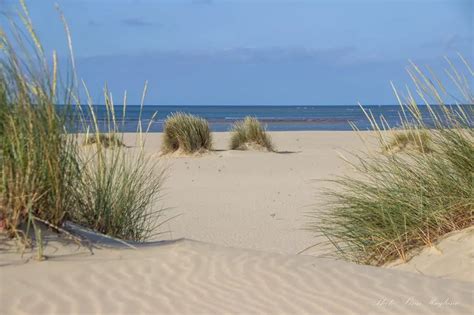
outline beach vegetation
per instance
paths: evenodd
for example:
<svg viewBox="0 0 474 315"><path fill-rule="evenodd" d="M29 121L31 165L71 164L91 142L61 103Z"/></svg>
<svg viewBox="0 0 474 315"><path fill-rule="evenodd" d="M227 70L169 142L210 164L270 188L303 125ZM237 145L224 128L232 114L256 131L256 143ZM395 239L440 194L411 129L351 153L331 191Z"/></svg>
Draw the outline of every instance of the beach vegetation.
<svg viewBox="0 0 474 315"><path fill-rule="evenodd" d="M469 227L474 224L474 131L473 127L474 107L474 98L468 82L472 80L473 72L461 56L466 71L462 71L449 60L446 72L459 91L448 94L446 87L431 70L429 77L416 64L411 64L409 71L416 93L408 92L408 97L404 98L394 89L400 102L403 124L411 128L396 139L396 145L413 141L419 150L406 150L401 154L387 154L378 150L371 150L361 153L354 153L348 160L356 174L336 178L330 181L336 187L326 192L327 202L324 207L311 213L312 221L308 229L327 240L317 245L329 255L363 264L382 265L397 258L406 261L423 246L431 246L446 233ZM373 134L383 149L391 146L391 135L400 133L399 129L392 129L383 118L377 119L362 107L374 129ZM424 100L430 117L422 117L420 107L411 95L418 95ZM452 104L445 99L452 95L464 98L463 104ZM425 146L429 138L429 151Z"/></svg>
<svg viewBox="0 0 474 315"><path fill-rule="evenodd" d="M164 173L157 160L146 154L143 148L150 125L143 131L141 121L137 127L136 146L131 150L121 145L123 137L116 119L111 94L105 89L108 125L99 127L97 116L86 87L84 92L80 94L75 73L75 67L69 30L62 14L71 54L67 80L60 82L61 77L56 54L49 60L35 31L24 2L21 1L20 19L24 25L9 24L13 27L8 32L0 29L0 161L1 165L0 200L0 226L11 236L22 240L24 245L34 245L33 238L41 245L41 228L47 227L57 231L64 231L64 222L70 221L99 232L127 240L142 241L156 234L162 212L161 208L157 208L156 202L160 194ZM83 131L94 145L85 151L79 140ZM79 95L87 94L87 106L82 106ZM105 150L114 144L114 150Z"/></svg>
<svg viewBox="0 0 474 315"><path fill-rule="evenodd" d="M167 153L178 152L186 154L197 153L202 153L212 149L212 136L208 122L204 119L190 114L178 112L179 113L174 113L167 118L164 124L162 150L163 153Z"/></svg>
<svg viewBox="0 0 474 315"><path fill-rule="evenodd" d="M163 169L158 165L158 160L145 153L144 148L149 125L144 133L139 126L135 139L136 146L129 148L125 147L122 142L123 136L115 119L110 119L110 123L106 128L108 132L101 132L96 115L92 114L92 125L86 126L93 131L89 138L96 139L91 150L78 155L81 175L81 184L77 186L73 193L75 197L75 210L69 215L72 221L95 231L125 240L144 241L155 235L163 212L161 208L156 208L156 204L159 198L163 180ZM105 93L107 115L114 115L114 106L110 93ZM113 150L106 150L113 144ZM91 103L88 111L93 111ZM111 139L112 143L105 145ZM126 104L123 109L125 112Z"/></svg>
<svg viewBox="0 0 474 315"><path fill-rule="evenodd" d="M92 135L86 135L86 136L83 142L83 145L91 145L95 144L100 145L106 148L122 147L125 146L123 142L117 134L113 133L103 133L99 132L99 133Z"/></svg>
<svg viewBox="0 0 474 315"><path fill-rule="evenodd" d="M428 153L432 151L431 142L431 134L425 129L418 130L412 128L408 128L403 130L393 130L392 129L393 133L387 143L383 148L385 152L390 154L392 153L403 152L408 150L412 151L416 151L422 153Z"/></svg>
<svg viewBox="0 0 474 315"><path fill-rule="evenodd" d="M261 124L259 120L253 117L246 117L243 121L239 121L235 122L231 130L231 134L230 147L233 150L243 150L254 149L261 150L274 151L274 146L272 142L271 138L266 131L265 127Z"/></svg>

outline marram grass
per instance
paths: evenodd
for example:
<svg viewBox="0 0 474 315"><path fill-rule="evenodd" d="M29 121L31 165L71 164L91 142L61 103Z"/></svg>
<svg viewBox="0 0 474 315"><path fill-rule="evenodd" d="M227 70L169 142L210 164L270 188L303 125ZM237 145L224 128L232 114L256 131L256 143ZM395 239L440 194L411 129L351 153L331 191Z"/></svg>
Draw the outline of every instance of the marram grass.
<svg viewBox="0 0 474 315"><path fill-rule="evenodd" d="M36 62L32 59L20 60L20 53L16 51L17 47L24 47L24 38L19 35L19 30L15 29L11 32L17 36L14 42L7 38L6 33L0 30L0 41L2 45L0 52L0 124L1 134L0 138L1 148L0 219L11 235L24 238L24 233L17 228L21 225L30 224L32 219L39 218L58 226L67 218L68 209L72 209L73 201L71 191L75 186L80 175L76 157L77 149L74 137L66 137L64 129L68 122L66 112L58 112L55 107L56 95L56 69L54 56L52 70L44 58L37 57ZM29 19L25 18L26 28L30 30Z"/></svg>
<svg viewBox="0 0 474 315"><path fill-rule="evenodd" d="M394 132L387 144L382 149L387 153L394 153L408 151L416 151L422 153L428 153L432 151L431 142L431 133L425 129L419 130L409 128L405 130L394 130Z"/></svg>
<svg viewBox="0 0 474 315"><path fill-rule="evenodd" d="M437 78L429 78L414 64L409 70L417 92L423 99L437 100L438 105L429 105L430 117L434 125L427 126L421 118L418 106L412 97L401 103L405 126L411 126L406 137L387 140L395 133L401 132L384 125L384 119L377 121L370 113L366 113L374 128L376 136L382 147L386 148L390 143L408 141L429 140L431 150L407 150L399 154L387 154L379 150L353 155L355 162L350 162L356 172L356 176L343 176L331 181L337 187L326 192L327 202L325 208L316 210L310 215L314 218L308 228L317 235L325 237L327 241L319 244L321 248L332 248L326 254L364 264L381 265L398 258L406 261L423 246L430 246L445 234L474 225L474 132L473 127L474 105L456 106L448 106L443 97L445 89ZM466 104L473 104L474 99L466 78L472 79L473 72L466 63L467 69L466 74L451 66L447 71L450 77L461 90L460 94L464 96Z"/></svg>
<svg viewBox="0 0 474 315"><path fill-rule="evenodd" d="M199 152L204 152L212 149L212 137L208 122L204 119L190 114L182 113L174 113L166 119L164 124L162 150L163 153L171 153L177 151L187 154Z"/></svg>
<svg viewBox="0 0 474 315"><path fill-rule="evenodd" d="M264 127L256 118L252 117L246 117L243 121L239 121L233 124L231 133L230 148L233 150L246 150L250 148L257 149L262 149L270 151L274 151L274 147L270 137L267 133Z"/></svg>
<svg viewBox="0 0 474 315"><path fill-rule="evenodd" d="M122 135L118 130L111 94L106 90L105 95L107 109L108 125L105 134L115 136L111 138L105 137L99 129L92 103L88 98L89 111L80 115L93 117L93 124L88 126L88 120L83 119L80 125L95 140L88 150L84 150L70 120L71 113L76 110L81 111L78 87L75 80L73 53L70 61L72 73L66 84L60 83L56 57L54 53L50 64L31 23L25 3L21 1L23 10L20 14L23 28L12 23L12 29L7 32L0 29L0 161L1 165L0 200L0 223L12 237L19 238L31 245L31 234L27 232L31 226L37 238L42 236L38 229L43 224L61 232L64 221L69 220L102 233L128 240L142 241L157 233L162 210L155 205L160 193L163 172L156 160L146 155L143 149L145 136L139 123L136 146L132 151L120 145L113 150L106 150L103 144L107 141L117 144ZM64 110L58 110L57 102L65 103ZM71 43L67 26L66 27L70 49Z"/></svg>
<svg viewBox="0 0 474 315"><path fill-rule="evenodd" d="M86 135L86 136L83 142L83 145L91 145L95 144L100 145L106 148L122 147L125 146L123 142L120 138L116 133L99 133L101 132L90 135Z"/></svg>

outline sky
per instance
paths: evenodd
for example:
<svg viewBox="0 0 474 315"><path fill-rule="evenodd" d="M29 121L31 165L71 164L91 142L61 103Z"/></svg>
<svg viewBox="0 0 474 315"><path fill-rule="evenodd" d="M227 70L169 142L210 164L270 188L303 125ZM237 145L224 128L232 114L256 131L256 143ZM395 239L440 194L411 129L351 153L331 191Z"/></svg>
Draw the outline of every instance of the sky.
<svg viewBox="0 0 474 315"><path fill-rule="evenodd" d="M307 0L53 0L27 0L30 14L47 51L56 50L63 60L67 54L66 38L55 4L56 2L64 13L71 30L79 78L85 81L95 102L101 102L102 87L106 84L117 98L127 89L129 103L139 104L144 81L148 81L147 104L191 105L283 105L392 104L397 103L389 82L402 86L410 80L405 69L409 59L420 65L429 65L437 71L442 72L444 56L455 58L459 52L472 63L474 39L473 29L474 0ZM16 0L0 0L0 11L8 15L13 15L18 5Z"/></svg>

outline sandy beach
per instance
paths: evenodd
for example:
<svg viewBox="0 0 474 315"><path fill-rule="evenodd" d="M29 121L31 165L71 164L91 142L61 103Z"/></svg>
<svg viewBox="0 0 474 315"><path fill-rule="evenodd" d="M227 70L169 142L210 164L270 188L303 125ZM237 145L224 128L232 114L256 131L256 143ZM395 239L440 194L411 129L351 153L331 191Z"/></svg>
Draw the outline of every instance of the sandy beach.
<svg viewBox="0 0 474 315"><path fill-rule="evenodd" d="M351 173L351 168L339 157L347 151L364 150L364 144L355 132L272 132L272 137L277 148L275 153L252 151L231 151L227 149L229 133L214 133L214 151L200 156L159 156L161 134L150 134L146 144L147 153L160 160L167 173L162 199L156 206L167 208L164 219L179 215L163 226L164 234L148 245L132 249L115 242L97 243L91 254L89 249L51 234L46 246L47 260L40 262L30 259L31 253L20 257L13 245L2 251L0 274L2 285L2 314L127 314L136 313L159 314L220 314L224 313L263 314L391 314L468 314L474 310L474 301L472 229L450 236L433 249L427 250L407 264L399 264L394 268L369 267L318 257L318 249L307 250L302 256L296 254L318 241L306 228L308 211L316 211L324 201L322 191L329 184L321 180ZM134 134L126 134L125 143L133 146Z"/></svg>
<svg viewBox="0 0 474 315"><path fill-rule="evenodd" d="M271 136L276 146L277 153L228 150L229 133L214 133L214 151L198 157L163 157L163 164L167 169L169 175L164 185L163 207L169 208L167 216L181 215L165 226L171 233L164 238L187 238L227 246L260 250L286 254L295 254L315 243L314 235L304 229L308 219L308 213L320 207L324 200L322 194L323 189L328 187L329 183L324 181L338 175L348 174L351 170L339 155L364 148L358 134L351 132L272 132ZM150 134L145 147L152 154L160 148L161 138L159 134Z"/></svg>
<svg viewBox="0 0 474 315"><path fill-rule="evenodd" d="M225 0L133 1L0 0L0 315L131 314L193 315L230 314L362 314L435 314L474 315L474 122L472 6L463 0L423 1L233 1Z"/></svg>

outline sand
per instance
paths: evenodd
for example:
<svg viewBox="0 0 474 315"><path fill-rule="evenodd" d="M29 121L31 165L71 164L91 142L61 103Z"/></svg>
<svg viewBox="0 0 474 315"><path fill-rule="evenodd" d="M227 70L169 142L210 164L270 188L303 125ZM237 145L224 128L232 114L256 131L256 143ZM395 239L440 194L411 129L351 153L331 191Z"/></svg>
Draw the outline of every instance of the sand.
<svg viewBox="0 0 474 315"><path fill-rule="evenodd" d="M329 183L322 181L335 175L346 174L352 171L338 155L364 148L358 136L352 132L272 132L271 136L279 153L272 153L256 151L228 151L229 133L214 133L214 152L196 157L171 157L163 159L169 175L164 185L163 207L170 208L167 216L181 215L165 227L172 232L164 238L187 238L220 245L254 249L286 254L296 254L317 241L311 233L304 230L309 212L316 211L323 203L322 189L328 187ZM161 135L151 134L147 142L147 150L151 153L158 153L161 143ZM129 135L128 142L132 142L133 136Z"/></svg>
<svg viewBox="0 0 474 315"><path fill-rule="evenodd" d="M464 281L474 282L474 226L463 230L450 233L431 246L427 246L416 252L414 256L406 263L399 260L389 263L386 267L408 271L440 278L453 279Z"/></svg>
<svg viewBox="0 0 474 315"><path fill-rule="evenodd" d="M363 266L309 256L283 255L250 250L225 247L187 240L154 245L137 249L111 248L94 249L94 255L72 244L50 240L48 257L46 261L21 263L10 254L2 257L3 265L0 269L2 285L2 314L238 314L456 314L468 314L474 307L472 296L473 285L466 282L438 279L401 271Z"/></svg>
<svg viewBox="0 0 474 315"><path fill-rule="evenodd" d="M154 134L148 139L146 151L161 160L168 170L164 196L157 206L168 208L167 217L182 214L164 226L170 231L154 242L132 249L119 243L97 238L93 252L61 237L49 233L46 248L47 261L34 261L30 252L20 256L10 242L1 241L0 264L1 314L133 314L137 313L158 314L386 314L473 314L474 308L473 256L472 228L450 235L432 248L427 248L406 264L380 268L364 266L318 257L318 250L310 250L301 255L295 254L318 241L309 231L304 230L308 212L320 209L323 198L321 190L329 185L322 180L334 175L351 174L351 169L338 156L345 151L364 150L363 144L354 132L276 132L271 134L280 153L227 151L228 133L215 133L215 151L198 157L159 157L161 134ZM127 135L126 142L132 143L132 135Z"/></svg>

